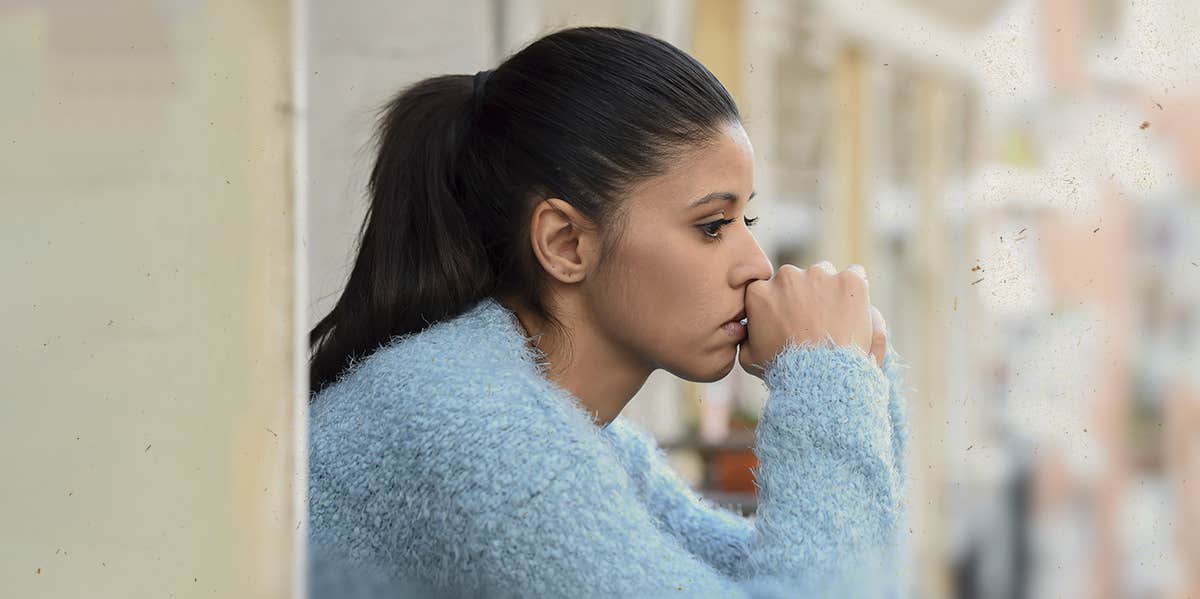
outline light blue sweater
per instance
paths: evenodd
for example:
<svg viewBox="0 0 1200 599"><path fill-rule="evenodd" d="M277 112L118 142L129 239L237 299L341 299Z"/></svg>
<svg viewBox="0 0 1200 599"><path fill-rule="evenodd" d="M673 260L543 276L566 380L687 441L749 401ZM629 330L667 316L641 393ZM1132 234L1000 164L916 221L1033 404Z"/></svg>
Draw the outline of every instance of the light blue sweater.
<svg viewBox="0 0 1200 599"><path fill-rule="evenodd" d="M487 597L907 597L907 534L902 534L907 418L898 354L889 348L883 371L862 350L826 345L790 345L768 363L763 380L769 395L756 430L758 510L748 519L699 495L669 467L665 455L648 433L622 416L600 428L575 397L545 377L545 356L528 346L514 314L488 297L463 314L394 340L359 362L315 398L310 413L310 590L314 596Z"/></svg>

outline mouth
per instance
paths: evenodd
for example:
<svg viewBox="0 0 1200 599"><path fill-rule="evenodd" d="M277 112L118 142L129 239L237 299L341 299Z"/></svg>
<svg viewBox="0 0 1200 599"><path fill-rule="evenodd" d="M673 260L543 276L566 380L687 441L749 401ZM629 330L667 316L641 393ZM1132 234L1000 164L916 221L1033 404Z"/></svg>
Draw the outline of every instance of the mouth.
<svg viewBox="0 0 1200 599"><path fill-rule="evenodd" d="M726 333L733 337L736 341L740 342L746 339L748 334L746 325L747 321L744 311L734 316L730 321L728 321L720 328Z"/></svg>

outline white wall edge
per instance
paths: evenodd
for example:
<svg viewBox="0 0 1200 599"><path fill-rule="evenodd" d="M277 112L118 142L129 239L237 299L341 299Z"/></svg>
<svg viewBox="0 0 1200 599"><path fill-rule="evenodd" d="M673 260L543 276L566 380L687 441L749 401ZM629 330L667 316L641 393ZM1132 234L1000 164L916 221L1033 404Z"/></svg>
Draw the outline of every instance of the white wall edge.
<svg viewBox="0 0 1200 599"><path fill-rule="evenodd" d="M290 0L292 95L292 187L293 213L293 383L294 387L292 432L293 452L293 498L292 513L298 524L293 528L292 557L292 597L307 598L308 478L308 409L309 387L307 312L308 302L308 198L307 189L308 163L307 159L308 137L307 119L308 107L308 21L307 0Z"/></svg>

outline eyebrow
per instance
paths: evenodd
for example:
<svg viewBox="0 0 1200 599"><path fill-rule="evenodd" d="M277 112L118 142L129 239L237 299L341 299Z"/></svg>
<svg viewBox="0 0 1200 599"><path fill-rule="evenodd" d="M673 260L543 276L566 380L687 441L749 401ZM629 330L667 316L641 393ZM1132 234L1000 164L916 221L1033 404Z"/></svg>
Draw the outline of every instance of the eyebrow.
<svg viewBox="0 0 1200 599"><path fill-rule="evenodd" d="M714 192L706 195L691 202L687 208L693 208L714 201L719 201L736 202L738 198L737 194L730 192ZM749 196L747 201L751 200L756 196L757 192L753 191Z"/></svg>

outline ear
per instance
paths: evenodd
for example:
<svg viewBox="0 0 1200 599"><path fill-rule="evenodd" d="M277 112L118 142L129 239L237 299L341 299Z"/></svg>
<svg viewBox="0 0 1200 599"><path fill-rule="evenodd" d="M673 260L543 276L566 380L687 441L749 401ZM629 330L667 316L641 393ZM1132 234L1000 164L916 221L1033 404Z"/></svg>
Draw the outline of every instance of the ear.
<svg viewBox="0 0 1200 599"><path fill-rule="evenodd" d="M558 198L548 198L535 205L530 221L530 240L535 257L550 276L564 283L570 284L581 282L592 269L598 256L599 241L598 232L593 223L567 202Z"/></svg>

